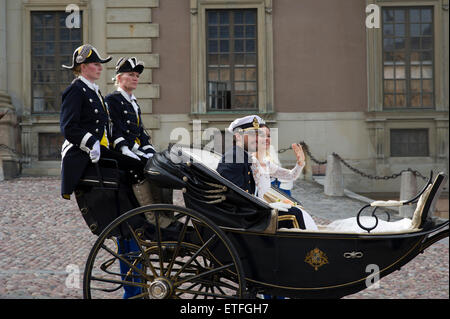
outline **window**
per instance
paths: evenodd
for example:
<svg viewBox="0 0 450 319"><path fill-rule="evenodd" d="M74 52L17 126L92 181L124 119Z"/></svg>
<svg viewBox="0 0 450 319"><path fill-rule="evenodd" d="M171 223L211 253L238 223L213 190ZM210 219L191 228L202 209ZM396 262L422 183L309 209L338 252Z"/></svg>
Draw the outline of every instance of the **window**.
<svg viewBox="0 0 450 319"><path fill-rule="evenodd" d="M257 70L257 9L239 9L237 10L208 10L206 15L207 23L206 37L207 59L207 98L209 110L240 109L257 109L258 105Z"/></svg>
<svg viewBox="0 0 450 319"><path fill-rule="evenodd" d="M39 150L38 161L56 161L61 160L61 146L64 142L64 138L61 134L57 133L39 133Z"/></svg>
<svg viewBox="0 0 450 319"><path fill-rule="evenodd" d="M429 156L428 137L428 129L390 129L390 139L391 157L424 157Z"/></svg>
<svg viewBox="0 0 450 319"><path fill-rule="evenodd" d="M228 121L227 115L235 113L249 113L269 114L274 112L273 35L272 0L241 0L237 1L221 0L190 0L191 23L190 68L191 82L191 116L214 122Z"/></svg>
<svg viewBox="0 0 450 319"><path fill-rule="evenodd" d="M69 85L73 78L72 72L61 67L62 63L70 66L73 52L76 48L82 44L82 28L66 28L66 19L68 13L62 11L33 11L31 14L31 61L32 113L58 113L60 108L61 94L64 89ZM80 19L82 19L82 15L80 11Z"/></svg>
<svg viewBox="0 0 450 319"><path fill-rule="evenodd" d="M435 107L434 94L434 38L433 7L383 7L382 13L383 23L383 108L431 108Z"/></svg>

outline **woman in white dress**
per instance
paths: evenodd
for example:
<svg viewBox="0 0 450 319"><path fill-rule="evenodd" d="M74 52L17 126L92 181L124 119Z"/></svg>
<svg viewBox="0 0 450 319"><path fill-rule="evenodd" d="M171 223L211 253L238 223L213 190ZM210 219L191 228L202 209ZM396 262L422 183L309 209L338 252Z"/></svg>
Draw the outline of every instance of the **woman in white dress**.
<svg viewBox="0 0 450 319"><path fill-rule="evenodd" d="M258 131L258 141L257 152L252 154L252 171L256 186L257 192L257 196L261 199L267 202L264 197L264 196L271 187L271 179L272 177L286 180L295 181L300 175L305 165L305 156L300 144L292 144L292 149L293 149L297 159L295 167L290 170L283 168L269 159L271 158L267 156L267 149L270 145L270 129L266 126L262 126ZM317 230L317 226L309 214L303 209L302 210L306 229ZM284 200L278 208L281 209L290 207L295 205L291 200Z"/></svg>

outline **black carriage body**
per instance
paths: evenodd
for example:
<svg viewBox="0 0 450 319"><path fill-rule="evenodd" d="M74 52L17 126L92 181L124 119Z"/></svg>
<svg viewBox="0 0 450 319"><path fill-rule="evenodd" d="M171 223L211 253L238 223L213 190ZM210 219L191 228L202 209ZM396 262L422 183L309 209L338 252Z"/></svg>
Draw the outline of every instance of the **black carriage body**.
<svg viewBox="0 0 450 319"><path fill-rule="evenodd" d="M187 164L177 164L177 168L170 163L168 153L163 156L155 157L155 162L149 164L149 171L172 175L163 180L177 180L176 186L183 190L186 206L206 216L219 225L236 248L243 266L247 286L259 292L296 298L339 298L365 289L379 279L400 268L424 250L430 244L428 238L430 233L449 226L448 222L439 226L429 224L426 231L416 231L394 234L352 234L301 231L278 231L271 234L263 231L269 223L271 209L267 204L248 194L201 163L190 160ZM225 187L223 192L218 192L223 200L210 200L202 190L212 190L211 184L218 184ZM221 245L210 248L219 264L227 264L225 249ZM448 237L448 230L438 238Z"/></svg>
<svg viewBox="0 0 450 319"><path fill-rule="evenodd" d="M219 282L214 278L219 277L238 283L235 294L227 297L253 297L258 293L295 298L339 298L366 289L383 277L399 269L438 240L449 236L448 221L438 224L427 214L433 210L446 179L446 174L439 174L429 192L418 227L409 231L386 233L345 233L299 230L276 230L276 212L265 202L245 192L200 162L196 162L187 154L169 150L155 155L147 162L146 171L148 180L158 187L182 190L186 208L180 206L155 204L134 209L123 214L119 209L116 214L120 217L115 219L102 231L88 258L85 269L84 286L85 297L90 298L90 281L124 284L118 279L99 278L95 273L101 271L106 273L113 260L122 257L112 251L107 252L114 258L107 258L100 262L101 268L94 268L97 253L103 246L105 240L111 236L119 236L126 240L131 239L141 245L140 251L133 255L137 264L142 263L151 268L154 274L139 273L149 284L142 284L148 291L165 285L170 292L166 297L176 297L180 286L175 282L192 280L192 287L200 284L213 286ZM164 211L176 211L172 224L166 228L148 222L146 214L154 214L156 221ZM171 270L163 270L170 262L192 273L183 277L172 276ZM194 269L189 265L198 256L205 258L204 264ZM214 296L212 287L201 294ZM160 271L159 276L152 265L153 260L157 263L156 269ZM81 210L83 203L81 198L77 198ZM108 211L98 208L102 214ZM158 258L150 257L154 253Z"/></svg>
<svg viewBox="0 0 450 319"><path fill-rule="evenodd" d="M278 232L272 235L246 231L226 230L227 235L235 246L241 259L246 277L247 287L273 295L297 298L339 298L363 290L376 283L381 278L400 268L425 249L422 245L427 233L422 232L412 235L371 235L311 233L305 232L296 233L288 232ZM221 260L220 248L213 252L222 264L228 261Z"/></svg>

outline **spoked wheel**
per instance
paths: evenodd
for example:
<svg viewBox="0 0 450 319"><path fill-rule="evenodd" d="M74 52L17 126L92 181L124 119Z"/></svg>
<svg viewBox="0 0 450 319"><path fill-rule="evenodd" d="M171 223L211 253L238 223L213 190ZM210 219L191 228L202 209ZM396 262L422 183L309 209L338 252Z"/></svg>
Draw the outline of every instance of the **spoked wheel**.
<svg viewBox="0 0 450 319"><path fill-rule="evenodd" d="M242 265L235 249L222 230L215 225L212 221L192 210L180 206L158 204L138 208L130 211L116 219L100 234L89 255L85 268L83 286L84 298L146 298L151 299L206 298L244 298L245 282ZM173 221L166 229L160 226L168 223L159 219L163 215L172 217Z"/></svg>

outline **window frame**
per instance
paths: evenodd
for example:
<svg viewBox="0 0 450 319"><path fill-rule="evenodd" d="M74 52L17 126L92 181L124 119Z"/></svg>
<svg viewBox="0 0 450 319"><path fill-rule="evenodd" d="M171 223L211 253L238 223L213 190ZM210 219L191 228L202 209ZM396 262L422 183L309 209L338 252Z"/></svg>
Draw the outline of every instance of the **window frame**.
<svg viewBox="0 0 450 319"><path fill-rule="evenodd" d="M381 48L382 52L382 72L383 110L403 110L407 109L411 110L415 109L422 110L431 110L435 109L435 59L435 52L434 15L433 7L429 5L422 5L420 6L385 6L380 10L381 18L382 42ZM432 71L432 76L431 80L432 88L431 94L426 94L431 96L432 101L431 106L423 106L423 97L424 93L423 88L423 81L429 79L422 77L418 78L420 81L420 96L421 106L411 106L412 94L412 85L411 70L412 64L410 60L411 54L414 52L422 53L426 51L420 49L413 52L411 48L411 38L409 29L411 25L410 10L415 9L427 9L425 8L431 9L431 23L433 27L433 32L431 37L424 37L426 38L431 38L432 42L432 55L431 59ZM396 52L396 50L386 51L384 49L384 41L387 39L397 39L396 35L386 38L385 33L384 9L388 9L387 8L395 10L396 9L404 9L405 17L404 25L405 27L405 35L402 39L408 39L405 43L405 49L399 52L404 52L405 54L404 63L404 71L405 75L403 80L405 84L405 89L403 94L399 94L396 91L396 83L398 80L395 76L396 64L395 60L393 65L394 78L390 79L385 79L385 57L386 53ZM390 106L385 105L385 99L386 95L385 88L385 80L392 80L394 83L394 90L391 94L396 101L397 94L398 95L404 95L405 105L403 106L396 105ZM389 24L394 27L399 24L394 19L394 22ZM422 25L422 21L418 24ZM422 39L423 37L421 36L418 38Z"/></svg>
<svg viewBox="0 0 450 319"><path fill-rule="evenodd" d="M257 113L261 114L274 112L273 93L273 42L272 19L272 0L245 0L239 1L219 0L190 0L191 26L191 115L228 114ZM207 93L206 89L207 85L206 44L206 10L212 9L257 9L257 59L258 63L257 70L257 108L249 110L219 110L209 111L207 105Z"/></svg>
<svg viewBox="0 0 450 319"><path fill-rule="evenodd" d="M33 113L32 89L31 82L32 84L31 70L32 60L31 51L31 29L32 25L31 20L31 12L36 11L65 11L68 5L76 4L83 13L82 24L82 41L88 42L89 36L89 4L83 1L65 0L59 1L47 0L23 4L22 17L23 24L22 29L23 34L22 41L23 55L22 74L23 102L24 100L23 116L31 116L38 119L43 117L54 118L57 122L59 119L59 112L55 113L54 112L38 113Z"/></svg>
<svg viewBox="0 0 450 319"><path fill-rule="evenodd" d="M390 157L397 158L401 158L420 157L425 158L430 157L430 132L429 128L390 128L389 132L390 142L389 141L390 149ZM402 131L406 136L410 137L412 132L418 133L421 132L425 132L426 145L425 143L426 149L425 154L418 154L420 153L414 154L411 153L407 154L402 154L393 152L393 137L394 133L399 132ZM407 143L408 147L411 143Z"/></svg>
<svg viewBox="0 0 450 319"><path fill-rule="evenodd" d="M239 10L255 11L255 26L256 30L255 39L255 51L258 45L257 30L258 25L257 18L257 12L253 9L224 9L217 10L206 9L207 17L209 12L217 12L226 11L230 13L230 20L228 25L229 27L230 34L228 38L230 48L228 52L229 58L229 80L231 88L230 89L230 107L228 110L226 106L222 108L218 106L214 109L210 103L213 97L206 88L207 95L206 104L207 112L222 111L249 111L249 112L257 110L258 106L258 61L257 52L253 53L256 55L255 60L256 58L255 67L256 81L250 81L246 79L242 80L236 80L235 75L235 71L240 69L247 70L249 66L237 67L235 63L235 55L238 54L234 49L233 41L240 38L235 38L234 31L235 23L233 13ZM236 83L245 83L245 87L249 83L255 83L256 89L256 96L255 107L236 108L234 104L236 96L245 96L249 94L236 94ZM206 84L208 88L211 82L209 78L209 70L212 68L209 62L211 53L208 49L206 44L206 67L207 71L206 76ZM217 38L210 38L206 30L206 37L205 41L209 41ZM248 52L244 48L242 53L245 57ZM220 61L216 68L220 72L221 66ZM210 27L216 25L210 25L207 21L206 26L207 30ZM217 54L219 59L221 54L220 48ZM220 42L222 38L219 36L216 40ZM243 41L248 39L246 37L242 37ZM244 22L243 26L248 27ZM217 27L222 26L219 23ZM228 98L226 94L224 98ZM217 83L220 83L220 78Z"/></svg>
<svg viewBox="0 0 450 319"><path fill-rule="evenodd" d="M380 28L366 28L367 73L368 112L390 112L394 111L398 112L421 111L448 111L448 103L445 96L444 79L445 70L443 70L443 61L445 53L442 47L441 42L445 35L442 28L444 23L442 11L443 9L443 0L437 0L406 1L396 0L392 1L388 0L368 0L366 5L374 4L380 7ZM383 83L383 58L382 13L382 7L421 7L423 6L429 6L433 7L433 31L434 73L433 77L434 93L434 106L431 108L413 108L409 107L401 108L384 108Z"/></svg>
<svg viewBox="0 0 450 319"><path fill-rule="evenodd" d="M59 17L58 13L65 14L69 14L62 10L47 10L43 11L35 10L31 10L30 13L30 69L31 77L30 75L31 103L30 107L32 115L59 114L61 110L58 110L58 104L60 100L60 92L55 93L52 97L54 100L56 110L52 111L45 111L47 110L39 111L35 110L35 101L34 91L35 85L46 85L45 82L39 83L34 83L33 75L34 69L33 57L37 57L35 56L32 51L34 39L33 38L33 28L32 15L38 13L44 14L48 12L51 13L55 13L55 17ZM57 50L58 52L57 45L59 42L55 41L59 37L61 28L59 28L58 24L59 20L56 18L54 22L55 37L53 42L55 45L55 67L54 71L56 76L54 83L49 83L50 85L55 83L55 86L60 86L63 81L62 72L71 72L62 69L61 64L69 64L72 62L70 60L73 54L73 50L70 54L70 59L66 61L61 60L61 54L56 54ZM80 46L83 42L83 28L84 12L80 9L81 19L81 23L80 28L82 29L81 34ZM68 81L67 86L71 83ZM45 104L45 96L43 99ZM44 39L42 42L46 42Z"/></svg>

